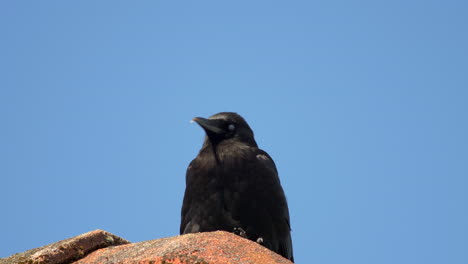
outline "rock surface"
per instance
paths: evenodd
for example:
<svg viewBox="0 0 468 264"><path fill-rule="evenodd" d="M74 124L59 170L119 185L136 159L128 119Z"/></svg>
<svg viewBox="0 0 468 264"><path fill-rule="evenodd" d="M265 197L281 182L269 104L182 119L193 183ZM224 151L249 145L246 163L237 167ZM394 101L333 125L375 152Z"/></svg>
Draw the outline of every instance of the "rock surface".
<svg viewBox="0 0 468 264"><path fill-rule="evenodd" d="M98 230L36 249L17 254L5 259L0 259L0 264L21 263L62 263L85 264L134 263L149 264L244 264L291 264L292 262L256 243L233 234L224 231L190 234L141 242L131 244L127 241L104 231ZM89 241L100 241L99 246L94 246L92 250L86 250ZM83 242L83 237L88 237L88 243L77 243L78 240ZM89 240L89 237L98 238ZM107 241L105 245L101 244Z"/></svg>
<svg viewBox="0 0 468 264"><path fill-rule="evenodd" d="M0 259L0 264L11 264L15 263L36 264L63 264L70 263L83 257L89 253L101 248L104 248L110 246L126 244L130 243L129 241L102 230L96 230L78 236L67 239L48 245L42 247L29 250L22 253L16 254L4 259Z"/></svg>

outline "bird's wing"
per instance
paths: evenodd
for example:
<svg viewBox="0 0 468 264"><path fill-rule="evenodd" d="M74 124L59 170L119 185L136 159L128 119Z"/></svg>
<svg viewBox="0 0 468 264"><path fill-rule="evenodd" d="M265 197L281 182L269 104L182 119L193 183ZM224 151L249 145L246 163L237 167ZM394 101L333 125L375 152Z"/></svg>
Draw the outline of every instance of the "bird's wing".
<svg viewBox="0 0 468 264"><path fill-rule="evenodd" d="M186 186L181 213L181 219L180 232L181 234L219 230L233 230L224 228L228 220L218 218L221 214L223 199L223 193L219 191L220 187L220 183L217 179L215 170L213 166L214 159L207 158L207 155L199 155L192 161L187 169L186 176Z"/></svg>
<svg viewBox="0 0 468 264"><path fill-rule="evenodd" d="M195 232L197 232L197 230L192 230L195 229L197 224L193 222L191 218L189 216L188 218L189 211L191 208L191 201L193 196L194 188L186 188L185 191L184 198L182 206L181 215L180 234L190 233ZM193 180L193 166L195 162L195 159L191 161L191 162L187 169L186 174L186 185L188 186L190 185L192 180Z"/></svg>
<svg viewBox="0 0 468 264"><path fill-rule="evenodd" d="M271 170L272 173L276 174L276 178L278 174L276 166L273 160L269 155L268 153L260 149L258 149L258 152L256 156L257 160L258 161L265 167L270 170Z"/></svg>
<svg viewBox="0 0 468 264"><path fill-rule="evenodd" d="M293 253L292 240L290 234L290 222L289 211L285 195L280 183L277 169L273 160L268 153L258 148L258 152L256 156L258 163L263 165L270 173L270 179L268 180L273 182L273 189L268 191L273 191L272 195L276 195L278 197L272 197L279 203L275 210L281 210L275 213L275 216L278 212L281 218L277 224L278 236L279 242L278 247L278 251L281 255L286 256L293 261Z"/></svg>

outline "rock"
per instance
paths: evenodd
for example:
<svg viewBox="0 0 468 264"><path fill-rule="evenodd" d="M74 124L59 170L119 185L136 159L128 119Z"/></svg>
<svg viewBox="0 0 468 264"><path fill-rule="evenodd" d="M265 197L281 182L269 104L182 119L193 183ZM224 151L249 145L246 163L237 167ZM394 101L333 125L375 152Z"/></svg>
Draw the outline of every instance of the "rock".
<svg viewBox="0 0 468 264"><path fill-rule="evenodd" d="M187 264L237 264L241 263L246 264L292 264L290 261L264 247L259 244L230 233L222 231L190 234L166 238L107 248L96 251L73 264L96 264L125 263L170 264L168 263Z"/></svg>
<svg viewBox="0 0 468 264"><path fill-rule="evenodd" d="M123 239L101 230L97 230L79 236L36 249L17 254L5 259L0 259L0 264L23 263L58 263L91 264L135 263L148 264L245 264L291 264L292 262L254 242L231 233L221 231L190 234L141 242L129 244L129 242Z"/></svg>
<svg viewBox="0 0 468 264"><path fill-rule="evenodd" d="M67 239L42 247L26 251L22 253L16 254L4 259L0 259L0 264L11 264L15 263L34 264L64 264L73 262L73 261L81 258L89 253L101 248L104 248L109 246L127 244L131 242L102 230L96 230L78 236Z"/></svg>

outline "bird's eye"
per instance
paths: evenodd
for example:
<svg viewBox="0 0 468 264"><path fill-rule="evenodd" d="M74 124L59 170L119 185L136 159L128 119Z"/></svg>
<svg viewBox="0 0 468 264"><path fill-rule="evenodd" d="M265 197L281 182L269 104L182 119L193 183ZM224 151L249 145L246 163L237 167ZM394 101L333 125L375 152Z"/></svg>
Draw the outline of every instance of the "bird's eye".
<svg viewBox="0 0 468 264"><path fill-rule="evenodd" d="M234 131L235 129L235 125L233 124L229 124L229 125L228 127L229 131Z"/></svg>

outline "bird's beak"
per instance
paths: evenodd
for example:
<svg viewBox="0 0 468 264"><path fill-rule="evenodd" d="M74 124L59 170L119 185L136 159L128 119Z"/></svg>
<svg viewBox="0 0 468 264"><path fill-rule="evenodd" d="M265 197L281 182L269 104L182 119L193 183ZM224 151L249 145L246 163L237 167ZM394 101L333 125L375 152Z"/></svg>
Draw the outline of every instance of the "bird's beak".
<svg viewBox="0 0 468 264"><path fill-rule="evenodd" d="M220 120L212 119L208 119L200 117L196 117L191 120L193 121L200 125L207 133L210 133L221 134L225 132L221 127L222 124L221 124Z"/></svg>

